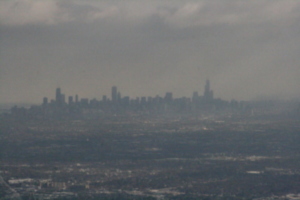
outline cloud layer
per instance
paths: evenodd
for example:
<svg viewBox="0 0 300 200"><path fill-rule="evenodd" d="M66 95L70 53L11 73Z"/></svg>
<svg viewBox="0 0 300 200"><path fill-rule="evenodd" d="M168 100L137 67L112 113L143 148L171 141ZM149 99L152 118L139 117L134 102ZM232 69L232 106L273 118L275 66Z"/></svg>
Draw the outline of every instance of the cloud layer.
<svg viewBox="0 0 300 200"><path fill-rule="evenodd" d="M92 22L100 20L105 20L109 19L119 21L126 22L142 23L145 19L155 16L159 17L168 25L179 27L189 27L205 25L220 24L259 23L272 21L277 23L281 21L296 20L299 16L299 10L300 2L289 0L284 1L258 0L251 1L231 0L225 2L221 0L209 1L141 1L136 1L132 0L124 1L75 1L64 1L50 0L46 1L34 0L13 0L9 1L4 1L0 2L0 8L1 24L11 25L46 24L51 25L59 23L66 23L74 21L83 22Z"/></svg>

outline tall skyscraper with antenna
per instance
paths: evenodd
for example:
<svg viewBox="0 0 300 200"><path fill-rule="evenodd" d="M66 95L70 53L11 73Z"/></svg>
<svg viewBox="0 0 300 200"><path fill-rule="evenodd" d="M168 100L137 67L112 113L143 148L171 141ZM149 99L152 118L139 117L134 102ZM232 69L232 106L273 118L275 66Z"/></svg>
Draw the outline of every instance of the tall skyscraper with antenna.
<svg viewBox="0 0 300 200"><path fill-rule="evenodd" d="M209 102L213 100L213 92L210 88L210 82L211 81L207 80L206 81L204 93L204 100L207 102Z"/></svg>
<svg viewBox="0 0 300 200"><path fill-rule="evenodd" d="M62 89L58 88L56 90L56 96L55 101L57 106L61 106L62 104L62 97L61 90Z"/></svg>
<svg viewBox="0 0 300 200"><path fill-rule="evenodd" d="M113 103L117 103L117 87L115 86L113 86L111 92L111 98Z"/></svg>

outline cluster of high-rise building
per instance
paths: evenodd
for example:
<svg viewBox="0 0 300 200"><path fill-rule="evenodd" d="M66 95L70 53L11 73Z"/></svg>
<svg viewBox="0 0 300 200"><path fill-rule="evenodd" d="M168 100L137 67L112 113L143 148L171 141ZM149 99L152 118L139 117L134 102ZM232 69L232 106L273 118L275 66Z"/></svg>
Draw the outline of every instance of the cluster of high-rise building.
<svg viewBox="0 0 300 200"><path fill-rule="evenodd" d="M56 88L55 98L49 101L47 97L43 97L43 102L41 106L34 106L27 110L26 109L12 108L12 113L18 113L26 116L51 118L64 117L73 117L78 118L84 116L93 117L119 115L154 114L183 114L217 111L223 110L229 108L234 108L238 107L238 101L233 101L229 102L219 99L214 98L213 92L210 87L210 81L207 79L204 89L203 95L199 95L197 91L193 93L192 97L188 97L174 98L172 92L166 92L164 97L157 95L155 97L147 96L132 98L128 96L122 96L121 93L115 85L111 89L111 97L104 95L101 100L84 98L79 99L78 95L65 97L60 88Z"/></svg>
<svg viewBox="0 0 300 200"><path fill-rule="evenodd" d="M55 94L55 98L49 101L47 97L44 97L42 105L36 106L32 106L28 109L22 107L20 108L16 106L10 109L11 116L21 119L60 119L64 118L79 119L121 116L158 116L171 114L176 116L176 114L183 115L215 114L219 114L228 116L232 116L232 114L252 116L259 116L268 114L285 113L290 110L298 115L300 112L300 104L295 105L292 103L284 105L280 104L279 105L271 101L263 101L251 102L241 101L239 102L234 100L226 101L219 98L214 98L214 94L210 87L210 82L208 79L205 84L203 94L199 96L198 92L194 92L191 97L186 97L174 98L172 92L166 92L164 96L162 97L158 95L154 96L130 98L129 96L122 96L121 93L115 85L111 89L111 95L109 96L104 95L101 100L84 98L79 99L78 95L65 97L60 88L57 88Z"/></svg>
<svg viewBox="0 0 300 200"><path fill-rule="evenodd" d="M222 103L223 101L219 99L214 99L213 92L210 88L210 83L208 79L205 85L205 89L203 95L201 96L196 92L194 92L192 98L183 97L179 98L173 98L172 92L166 92L164 97L161 97L158 95L154 97L148 96L139 97L132 99L128 96L121 96L121 92L114 85L111 89L111 96L110 98L104 95L101 100L83 98L79 99L77 95L66 98L65 94L62 93L60 88L57 88L56 91L55 99L53 99L49 102L47 97L44 97L43 102L43 107L57 108L76 107L88 109L89 108L97 108L107 112L130 111L130 110L139 111L149 111L153 110L160 111L187 111L194 108L209 108L210 106Z"/></svg>

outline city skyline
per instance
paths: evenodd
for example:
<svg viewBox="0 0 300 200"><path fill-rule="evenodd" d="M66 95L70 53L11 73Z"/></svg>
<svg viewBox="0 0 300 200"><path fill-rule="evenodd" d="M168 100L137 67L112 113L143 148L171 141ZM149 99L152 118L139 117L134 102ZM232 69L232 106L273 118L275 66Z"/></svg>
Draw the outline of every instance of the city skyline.
<svg viewBox="0 0 300 200"><path fill-rule="evenodd" d="M55 91L55 96L54 98L48 97L43 97L43 105L46 105L50 103L54 104L59 107L64 106L62 105L66 104L70 105L74 103L79 103L83 101L88 104L92 101L96 101L109 102L113 104L117 104L122 102L121 101L125 99L123 98L130 100L137 100L139 103L144 101L145 103L151 99L159 98L163 99L167 102L171 102L175 99L180 99L185 98L190 101L194 102L201 98L204 102L209 103L214 100L213 90L210 87L210 81L208 78L205 83L203 95L199 95L198 91L194 91L192 95L185 97L187 96L178 97L174 97L172 92L168 92L168 91L162 96L159 95L151 96L150 95L144 96L131 97L125 94L124 96L121 95L121 91L119 91L117 86L112 86L111 89L111 95L106 95L104 94L101 99L93 98L79 97L78 94L71 95L67 95L64 93L62 93L61 87L57 87Z"/></svg>
<svg viewBox="0 0 300 200"><path fill-rule="evenodd" d="M164 95L166 91L172 92L175 97L189 96L195 91L203 93L203 80L210 79L216 98L228 100L286 99L300 99L300 66L300 36L300 1L263 0L246 1L232 0L196 1L192 0L182 1L177 0L153 1L122 0L109 1L105 0L71 1L13 0L0 2L0 103L40 103L40 98L53 93L53 88L61 87L70 94L77 94L82 97L99 99L104 95L110 94L111 85L117 85L123 93L132 97Z"/></svg>

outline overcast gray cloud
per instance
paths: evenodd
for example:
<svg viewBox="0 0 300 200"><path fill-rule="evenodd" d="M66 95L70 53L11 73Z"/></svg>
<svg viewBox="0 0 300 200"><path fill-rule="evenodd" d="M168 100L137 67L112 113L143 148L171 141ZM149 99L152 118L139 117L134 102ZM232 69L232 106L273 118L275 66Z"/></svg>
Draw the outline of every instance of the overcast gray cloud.
<svg viewBox="0 0 300 200"><path fill-rule="evenodd" d="M191 96L193 91L203 92L205 79L210 79L216 96L225 99L247 100L259 97L283 97L294 98L300 96L300 57L300 2L291 0L282 1L270 0L238 1L224 0L206 1L175 1L168 0L158 1L117 0L111 1L64 1L13 0L0 2L0 90L1 102L41 102L42 97L47 96L53 99L56 86L60 86L67 95L78 94L82 97L95 97L99 99L105 94L109 95L111 86L116 84L124 96L153 96L157 94L163 96L166 91L172 91L176 97Z"/></svg>

